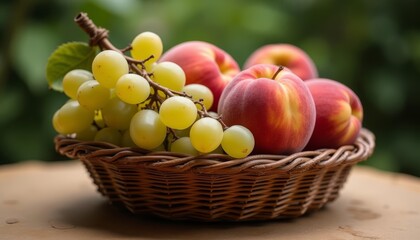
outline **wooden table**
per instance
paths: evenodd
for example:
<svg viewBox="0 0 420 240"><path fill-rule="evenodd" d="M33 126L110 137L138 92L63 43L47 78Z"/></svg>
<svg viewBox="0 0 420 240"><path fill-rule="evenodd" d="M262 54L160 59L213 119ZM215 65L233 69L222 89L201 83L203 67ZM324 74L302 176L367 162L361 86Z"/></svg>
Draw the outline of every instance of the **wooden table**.
<svg viewBox="0 0 420 240"><path fill-rule="evenodd" d="M420 239L420 179L405 175L378 171L367 167L356 167L352 172L339 198L319 211L297 219L260 222L232 223L205 223L182 221L171 221L149 216L135 216L124 210L110 205L96 190L81 163L77 161L56 163L29 162L21 164L0 166L0 239L201 239L292 239L296 240L303 239Z"/></svg>

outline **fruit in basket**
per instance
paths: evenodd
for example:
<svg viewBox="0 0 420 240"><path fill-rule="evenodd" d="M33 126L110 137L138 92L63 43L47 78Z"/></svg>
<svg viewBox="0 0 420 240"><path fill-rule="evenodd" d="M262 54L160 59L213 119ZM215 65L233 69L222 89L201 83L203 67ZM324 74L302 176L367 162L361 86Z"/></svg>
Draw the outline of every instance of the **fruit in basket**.
<svg viewBox="0 0 420 240"><path fill-rule="evenodd" d="M182 153L190 155L195 156L199 155L199 153L194 147L191 142L191 139L188 137L182 137L178 139L177 139L171 143L170 148L170 150L171 152Z"/></svg>
<svg viewBox="0 0 420 240"><path fill-rule="evenodd" d="M354 143L360 131L362 125L363 113L362 105L357 95L348 87L343 84L333 80L327 79L313 79L305 82L309 89L313 97L316 108L316 121L314 130L306 149L331 148L337 148L343 145Z"/></svg>
<svg viewBox="0 0 420 240"><path fill-rule="evenodd" d="M107 88L114 88L116 83L121 76L129 72L129 68L128 64L126 60L122 54L116 51L112 50L104 50L97 54L94 59L92 63L92 72L95 79L103 86Z"/></svg>
<svg viewBox="0 0 420 240"><path fill-rule="evenodd" d="M93 74L90 72L86 70L80 69L74 69L65 74L62 81L63 89L64 93L70 98L72 99L76 99L77 97L77 92L81 84L89 80L93 80Z"/></svg>
<svg viewBox="0 0 420 240"><path fill-rule="evenodd" d="M100 129L96 134L93 141L98 141L111 143L118 146L122 143L121 142L122 136L120 131L118 129L111 127L107 127Z"/></svg>
<svg viewBox="0 0 420 240"><path fill-rule="evenodd" d="M89 110L93 111L97 109L103 108L111 97L111 93L110 89L106 88L101 85L95 80L89 80L80 85L78 89L77 94L77 99L81 106L85 107Z"/></svg>
<svg viewBox="0 0 420 240"><path fill-rule="evenodd" d="M244 70L254 65L259 64L273 64L279 66L283 66L288 68L297 75L303 80L311 79L318 77L318 73L315 65L313 61L306 52L296 46L289 44L271 44L260 47L256 50L249 56L244 65Z"/></svg>
<svg viewBox="0 0 420 240"><path fill-rule="evenodd" d="M318 199L335 200L338 191L345 181L350 167L370 156L374 147L374 136L368 131L362 131L359 144L353 147L347 146L329 156L332 151L324 152L320 151L290 155L255 155L243 160L232 160L228 157L216 154L193 157L204 152L221 153L222 147L231 157L243 157L252 151L252 132L241 126L231 125L228 129L218 115L209 114L200 103L201 109L196 109L199 119L187 130L174 130L163 124L158 113L162 104L176 96L190 98L187 94L171 91L150 80L152 74L142 62L126 57L131 73L137 74L145 78L153 90L145 102L136 104L137 113L132 117L129 130L111 128L101 116L104 109L95 109L95 119L91 125L100 129L95 135L95 140L118 143L122 146L136 146L151 150L150 152L139 149L122 148L72 140L79 132L55 138L55 146L59 153L74 159L78 158L82 160L100 191L104 195L113 203L121 203L134 213L154 214L173 219L190 219L208 221L230 220L234 221L279 219L285 217L298 217L313 209L323 207L326 201L312 201ZM243 121L252 120L251 127L255 127L272 139L267 145L277 144L282 141L285 147L288 143L304 142L305 134L312 134L307 124L314 126L315 114L315 105L309 90L300 78L288 70L272 65L256 65L238 75L238 81L233 80L224 91L218 106L222 111L232 105L230 110L236 111L233 116ZM107 38L107 30L96 27L82 12L74 19L91 37L90 45L99 45L100 49L116 49ZM263 205L259 200L257 210L244 212L251 205L255 206L255 194L249 194L249 189L258 194L263 193ZM326 159L314 169L314 164L298 164L305 160ZM221 196L236 204L229 206L214 204L219 201ZM277 194L283 192L281 204L272 204L272 196ZM60 111L54 115L54 124L60 131L62 126L56 123L62 117ZM191 188L200 188L200 194L192 194L184 189ZM153 208L145 209L143 204L132 204L139 201L139 196L145 204L153 205ZM186 211L181 211L193 201L198 206ZM87 138L91 138L96 129L91 128ZM60 82L53 82L56 90L60 90ZM317 189L315 199L309 190ZM66 120L78 122L79 118L70 118ZM229 197L218 193L232 192ZM175 204L156 204L159 195L158 203L172 202ZM164 152L169 151L185 153L189 155ZM299 204L289 204L296 201L299 195ZM225 90L229 90L224 103ZM306 127L307 133L299 132ZM276 171L271 171L272 167L276 167ZM131 48L123 48L124 52ZM113 99L119 99L113 94ZM352 160L349 164L346 159Z"/></svg>
<svg viewBox="0 0 420 240"><path fill-rule="evenodd" d="M122 101L117 97L114 97L109 100L105 106L101 109L102 117L106 126L112 127L121 130L125 130L129 128L131 119L137 111L136 105L129 104Z"/></svg>
<svg viewBox="0 0 420 240"><path fill-rule="evenodd" d="M224 131L222 140L221 145L224 151L229 155L236 158L242 158L248 156L252 151L254 147L255 143L254 137L250 130L242 126L238 125L235 125L228 128Z"/></svg>
<svg viewBox="0 0 420 240"><path fill-rule="evenodd" d="M314 128L316 115L314 102L308 88L302 80L295 74L288 69L269 64L259 64L251 67L241 72L227 85L220 99L218 107L218 112L225 124L229 126L234 125L241 125L249 129L252 133L255 139L255 153L285 154L297 152L302 150L308 142Z"/></svg>
<svg viewBox="0 0 420 240"><path fill-rule="evenodd" d="M174 96L165 100L161 105L159 111L160 120L167 126L173 129L181 130L185 129L189 127L193 124L197 117L197 110L195 105L193 101L186 97L178 96Z"/></svg>
<svg viewBox="0 0 420 240"><path fill-rule="evenodd" d="M129 130L132 141L139 147L144 149L151 150L156 148L160 146L164 141L166 137L166 126L160 121L158 113L152 110L145 109L138 112L132 117Z"/></svg>
<svg viewBox="0 0 420 240"><path fill-rule="evenodd" d="M93 141L98 131L98 127L95 125L91 124L90 126L83 130L79 132L76 132L76 139L87 141Z"/></svg>
<svg viewBox="0 0 420 240"><path fill-rule="evenodd" d="M149 97L150 91L150 86L146 79L139 75L130 73L129 74L125 74L119 78L116 84L115 88L115 92L118 97L123 101L129 104L138 104L144 101Z"/></svg>
<svg viewBox="0 0 420 240"><path fill-rule="evenodd" d="M172 62L162 62L155 64L152 69L153 74L152 74L151 78L152 80L160 85L168 88L175 91L181 91L184 86L185 86L186 78L185 74L182 68L178 65Z"/></svg>
<svg viewBox="0 0 420 240"><path fill-rule="evenodd" d="M70 100L64 104L61 108L57 110L53 117L53 123L54 129L58 132L62 134L70 134L80 132L84 130L90 126L93 121L94 117L94 112L87 109L81 106L78 101L74 100Z"/></svg>
<svg viewBox="0 0 420 240"><path fill-rule="evenodd" d="M209 153L218 148L222 141L223 137L223 128L220 122L213 118L208 117L204 117L196 121L192 126L190 130L190 138L191 142L195 149L202 153Z"/></svg>
<svg viewBox="0 0 420 240"><path fill-rule="evenodd" d="M194 100L199 101L201 99L204 106L206 110L208 110L212 107L214 99L213 95L210 89L207 87L201 84L188 84L181 90L191 96ZM197 109L202 110L200 105L196 103Z"/></svg>
<svg viewBox="0 0 420 240"><path fill-rule="evenodd" d="M130 52L132 57L135 59L143 61L147 59L152 56L154 57L144 63L147 69L150 69L153 64L159 59L163 51L163 44L160 36L155 33L146 31L139 34L134 38L131 44L132 48Z"/></svg>
<svg viewBox="0 0 420 240"><path fill-rule="evenodd" d="M160 60L161 61L168 61L176 63L184 70L186 77L186 84L198 83L207 86L212 91L214 98L214 102L212 110L216 110L219 99L222 92L225 87L240 70L236 61L226 52L212 44L206 42L196 41L188 41L175 46L164 53Z"/></svg>

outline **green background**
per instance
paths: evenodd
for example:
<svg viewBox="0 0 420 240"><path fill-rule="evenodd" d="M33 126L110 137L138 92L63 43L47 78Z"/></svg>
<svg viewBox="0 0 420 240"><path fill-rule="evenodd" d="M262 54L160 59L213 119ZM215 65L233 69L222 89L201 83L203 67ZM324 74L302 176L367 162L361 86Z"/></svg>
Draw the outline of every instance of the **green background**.
<svg viewBox="0 0 420 240"><path fill-rule="evenodd" d="M359 96L363 104L365 113L364 126L374 132L377 138L377 147L373 156L364 163L382 169L407 173L420 176L420 126L419 122L420 104L420 19L418 15L420 1L368 1L358 0L345 2L328 0L322 1L307 0L239 1L193 0L157 1L115 0L31 1L19 0L0 3L1 44L0 61L0 164L31 160L57 161L66 159L55 153L53 146L54 132L51 125L52 114L65 100L63 95L48 89L45 77L46 59L59 44L71 41L88 41L87 36L73 22L73 18L81 11L86 11L96 24L110 30L110 39L118 47L126 47L136 35L143 31L153 31L161 36L166 50L182 41L195 40L208 41L227 51L242 65L253 50L267 43L291 43L303 49L314 59L321 77L335 79L352 88Z"/></svg>

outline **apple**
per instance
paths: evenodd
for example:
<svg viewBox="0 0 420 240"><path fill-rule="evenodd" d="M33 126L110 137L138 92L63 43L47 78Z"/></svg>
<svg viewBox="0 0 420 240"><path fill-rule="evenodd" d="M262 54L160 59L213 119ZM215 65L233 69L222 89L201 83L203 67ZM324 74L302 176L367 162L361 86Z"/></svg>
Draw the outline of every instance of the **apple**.
<svg viewBox="0 0 420 240"><path fill-rule="evenodd" d="M296 46L289 44L281 43L283 44L272 44L266 45L261 47L256 50L249 56L244 65L244 70L254 65L259 64L265 63L272 64L279 66L283 66L288 68L297 75L303 80L311 79L318 77L318 73L314 63L312 59L301 49Z"/></svg>
<svg viewBox="0 0 420 240"><path fill-rule="evenodd" d="M318 78L306 81L305 82L309 89L315 102L316 112L316 124L312 136L305 149L312 150L322 148L337 148L341 146L354 143L360 131L362 125L363 111L362 105L357 95L349 88L343 84L334 80Z"/></svg>
<svg viewBox="0 0 420 240"><path fill-rule="evenodd" d="M236 125L241 125L249 129L255 137L255 145L253 154L261 153L270 154L289 154L301 151L306 145L309 140L315 125L315 119L316 115L314 102L308 88L305 84L298 76L288 69L270 64L259 64L242 71L227 85L221 96L218 108L218 112L225 124L229 126Z"/></svg>
<svg viewBox="0 0 420 240"><path fill-rule="evenodd" d="M212 111L216 111L220 96L225 87L240 70L240 69L237 63L227 52L212 44L200 41L190 41L179 44L173 47L164 53L164 54L160 59L160 61L167 61L176 63L184 70L186 77L186 85L195 83L196 84L201 84L207 86L212 91L214 99L213 105L210 110Z"/></svg>

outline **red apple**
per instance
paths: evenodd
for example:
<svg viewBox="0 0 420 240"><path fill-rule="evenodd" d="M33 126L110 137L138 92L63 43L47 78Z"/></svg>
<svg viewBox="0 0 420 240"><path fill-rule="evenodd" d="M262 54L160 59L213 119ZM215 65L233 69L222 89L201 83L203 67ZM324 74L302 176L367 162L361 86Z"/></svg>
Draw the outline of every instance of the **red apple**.
<svg viewBox="0 0 420 240"><path fill-rule="evenodd" d="M241 125L247 128L253 133L255 140L255 147L253 153L282 154L288 154L300 151L305 147L312 133L315 123L316 112L314 103L311 95L305 83L295 74L286 68L282 69L274 65L268 64L259 64L251 67L239 73L227 86L223 92L218 107L218 112L221 116L222 120L229 126L234 125Z"/></svg>
<svg viewBox="0 0 420 240"><path fill-rule="evenodd" d="M318 77L318 73L314 63L310 57L301 49L293 45L289 44L271 44L263 46L252 53L246 61L244 65L244 69L248 68L254 65L259 64L265 63L272 64L279 66L284 66L288 68L297 75L303 80L310 79Z"/></svg>
<svg viewBox="0 0 420 240"><path fill-rule="evenodd" d="M306 149L331 148L337 148L343 145L354 143L360 131L362 125L363 109L360 101L357 95L348 87L336 81L328 79L315 79L306 81L305 82L313 97L316 108L316 122L314 130Z"/></svg>
<svg viewBox="0 0 420 240"><path fill-rule="evenodd" d="M205 85L212 91L214 98L213 105L210 110L215 111L217 107L221 93L225 87L240 70L240 69L236 61L226 52L210 43L198 41L192 41L179 44L170 49L161 57L160 61L168 61L176 63L184 70L186 77L186 84L191 84L195 83Z"/></svg>

